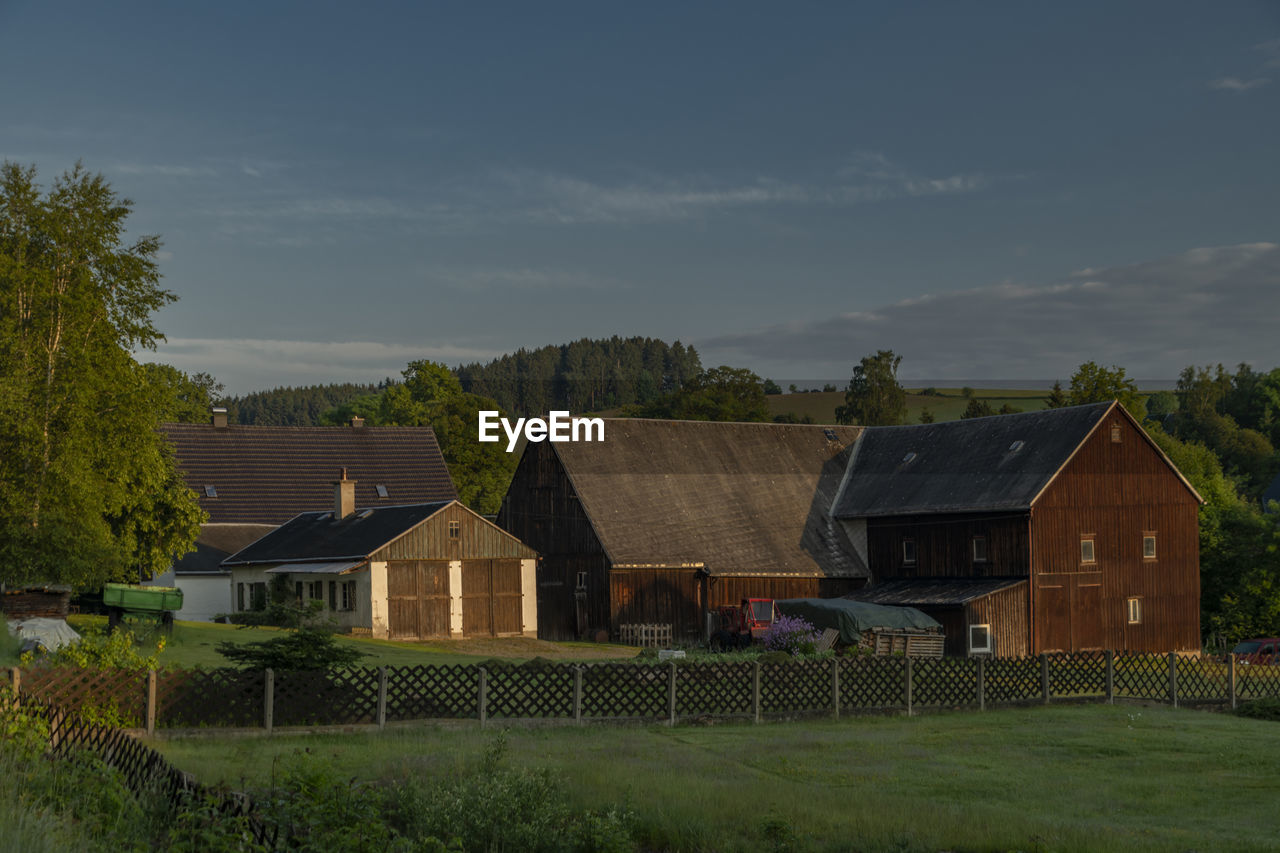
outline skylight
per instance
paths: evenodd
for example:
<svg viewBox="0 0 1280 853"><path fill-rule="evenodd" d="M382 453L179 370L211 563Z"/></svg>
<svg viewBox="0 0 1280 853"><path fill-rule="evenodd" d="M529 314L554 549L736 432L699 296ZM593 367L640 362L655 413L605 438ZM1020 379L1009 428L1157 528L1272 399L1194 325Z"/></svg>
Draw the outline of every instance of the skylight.
<svg viewBox="0 0 1280 853"><path fill-rule="evenodd" d="M906 453L902 460L902 464L907 464L913 461L918 455L913 451L910 452Z"/></svg>
<svg viewBox="0 0 1280 853"><path fill-rule="evenodd" d="M217 498L217 491L215 485L204 485L204 492L206 497L213 498Z"/></svg>
<svg viewBox="0 0 1280 853"><path fill-rule="evenodd" d="M388 497L388 490L385 484L377 484L375 487L378 498L384 498L384 499Z"/></svg>
<svg viewBox="0 0 1280 853"><path fill-rule="evenodd" d="M1022 449L1025 444L1024 440L1016 440L1009 446L1009 452L1017 452Z"/></svg>

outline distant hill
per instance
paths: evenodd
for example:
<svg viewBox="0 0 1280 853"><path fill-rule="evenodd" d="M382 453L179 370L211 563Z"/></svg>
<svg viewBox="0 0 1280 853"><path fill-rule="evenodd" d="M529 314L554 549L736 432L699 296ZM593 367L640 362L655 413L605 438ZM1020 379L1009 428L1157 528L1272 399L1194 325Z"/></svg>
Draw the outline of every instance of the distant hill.
<svg viewBox="0 0 1280 853"><path fill-rule="evenodd" d="M345 383L296 387L285 387L251 393L241 397L233 397L227 401L231 418L240 424L275 426L320 426L322 414L358 397L374 393L386 386L385 382L374 384Z"/></svg>
<svg viewBox="0 0 1280 853"><path fill-rule="evenodd" d="M836 407L844 404L844 390L834 392L814 392L774 395L767 397L771 416L790 414L799 419L810 416L816 424L834 424ZM908 410L907 423L918 423L921 411L927 408L937 421L959 420L969 401L961 395L961 388L936 388L928 395L920 393L925 389L909 388L906 401ZM1035 411L1045 408L1046 392L1038 389L974 388L974 398L987 402L996 411L1006 405L1026 411Z"/></svg>

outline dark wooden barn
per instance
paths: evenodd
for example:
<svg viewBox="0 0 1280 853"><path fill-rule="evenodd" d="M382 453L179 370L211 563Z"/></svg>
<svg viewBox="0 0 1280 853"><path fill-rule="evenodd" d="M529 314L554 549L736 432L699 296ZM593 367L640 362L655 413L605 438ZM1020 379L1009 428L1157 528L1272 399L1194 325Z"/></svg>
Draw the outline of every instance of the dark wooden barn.
<svg viewBox="0 0 1280 853"><path fill-rule="evenodd" d="M526 447L498 518L499 525L538 551L539 636L549 640L592 636L603 630L615 637L623 624L670 624L676 639L695 640L702 636L708 610L749 597L792 598L843 595L865 583L867 569L828 512L860 430L856 427L606 419L604 442L530 443Z"/></svg>
<svg viewBox="0 0 1280 853"><path fill-rule="evenodd" d="M398 506L354 507L354 480L335 481L335 511L302 513L222 563L232 573L233 609L243 611L261 607L275 586L302 603L318 600L341 627L368 631L373 637L407 640L459 637L536 636L535 553L526 545L455 500Z"/></svg>
<svg viewBox="0 0 1280 853"><path fill-rule="evenodd" d="M847 525L851 540L866 542L865 558L876 581L853 597L877 603L917 606L946 625L949 654L990 653L1001 656L1108 648L1158 652L1200 649L1198 519L1200 497L1135 420L1117 403L1098 404L935 424L867 429L858 443L833 514Z"/></svg>

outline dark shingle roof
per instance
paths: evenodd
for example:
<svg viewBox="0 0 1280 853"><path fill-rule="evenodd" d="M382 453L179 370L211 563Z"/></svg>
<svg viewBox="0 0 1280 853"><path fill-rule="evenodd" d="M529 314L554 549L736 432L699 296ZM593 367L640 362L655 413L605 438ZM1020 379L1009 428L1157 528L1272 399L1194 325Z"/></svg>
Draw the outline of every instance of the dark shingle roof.
<svg viewBox="0 0 1280 853"><path fill-rule="evenodd" d="M299 515L224 561L224 566L301 561L328 561L344 558L365 558L446 507L452 501L439 501L421 504L360 509L341 521L334 521L332 512L307 512Z"/></svg>
<svg viewBox="0 0 1280 853"><path fill-rule="evenodd" d="M847 518L973 511L1025 510L1111 408L1110 402L1032 412L920 425L867 428L856 447L847 485L833 514L838 518Z"/></svg>
<svg viewBox="0 0 1280 853"><path fill-rule="evenodd" d="M880 582L845 597L854 600L893 606L951 606L962 605L1014 586L1027 583L1026 578L983 578L979 579L943 578L907 579Z"/></svg>
<svg viewBox="0 0 1280 853"><path fill-rule="evenodd" d="M703 564L710 573L858 577L868 573L828 511L861 428L778 424L610 419L605 421L605 441L552 444L598 537L615 566Z"/></svg>
<svg viewBox="0 0 1280 853"><path fill-rule="evenodd" d="M208 523L203 526L195 544L197 549L175 562L174 568L176 575L186 575L226 571L220 565L223 560L268 534L277 527L272 524L242 524Z"/></svg>
<svg viewBox="0 0 1280 853"><path fill-rule="evenodd" d="M456 492L432 430L426 427L284 427L231 425L220 429L208 424L162 424L160 430L174 446L178 466L187 484L196 494L213 523L281 523L302 512L324 509L333 506L333 483L344 466L356 484L357 505L400 504L455 499ZM387 498L380 498L375 489L380 484L387 487ZM205 496L205 486L214 486L217 497Z"/></svg>

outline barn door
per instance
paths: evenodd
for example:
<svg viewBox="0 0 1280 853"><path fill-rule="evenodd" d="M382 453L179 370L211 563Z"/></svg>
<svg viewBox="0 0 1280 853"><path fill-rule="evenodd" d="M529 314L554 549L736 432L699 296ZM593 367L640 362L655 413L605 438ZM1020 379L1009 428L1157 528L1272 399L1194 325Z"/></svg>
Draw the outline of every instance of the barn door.
<svg viewBox="0 0 1280 853"><path fill-rule="evenodd" d="M463 560L461 565L462 595L463 636L469 637L494 635L494 626L492 601L493 585L491 560Z"/></svg>
<svg viewBox="0 0 1280 853"><path fill-rule="evenodd" d="M1101 649L1104 645L1101 572L1072 573L1039 574L1037 583L1036 630L1040 640L1040 650L1044 652L1062 652Z"/></svg>
<svg viewBox="0 0 1280 853"><path fill-rule="evenodd" d="M517 559L490 560L492 567L493 615L493 632L499 636L523 634L523 604L521 562Z"/></svg>
<svg viewBox="0 0 1280 853"><path fill-rule="evenodd" d="M414 640L449 636L449 610L448 563L443 561L390 561L388 565L388 611L390 639Z"/></svg>

